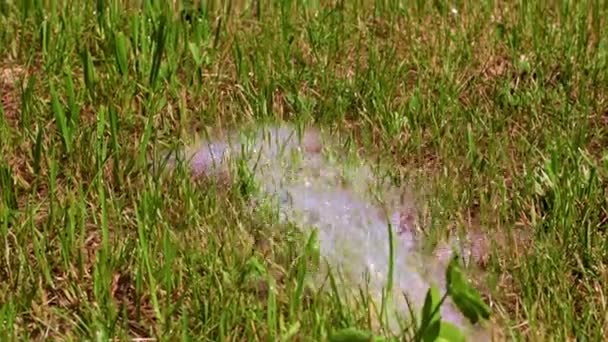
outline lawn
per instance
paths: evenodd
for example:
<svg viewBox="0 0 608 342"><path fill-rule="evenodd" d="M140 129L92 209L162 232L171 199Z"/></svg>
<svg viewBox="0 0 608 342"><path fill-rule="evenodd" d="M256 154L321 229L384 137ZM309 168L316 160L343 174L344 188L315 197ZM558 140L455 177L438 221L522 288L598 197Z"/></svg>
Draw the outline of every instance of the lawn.
<svg viewBox="0 0 608 342"><path fill-rule="evenodd" d="M327 340L333 330L350 327L366 330L373 326L366 303L347 307L329 291L303 291L301 282L308 246L296 228L284 225L266 211L251 208L236 183L223 188L192 178L182 170L168 176L150 167L165 150L189 144L207 131L239 127L252 123L287 122L324 128L371 160L384 163L395 180L415 184L420 193L424 233L436 241L459 230L475 230L504 245L492 249L473 279L493 311L491 318L502 340L602 340L608 329L608 150L608 1L595 0L549 2L515 1L318 1L288 0L260 1L118 1L0 0L0 335L2 340L126 340L135 338L165 340ZM526 242L506 245L496 237L507 235Z"/></svg>

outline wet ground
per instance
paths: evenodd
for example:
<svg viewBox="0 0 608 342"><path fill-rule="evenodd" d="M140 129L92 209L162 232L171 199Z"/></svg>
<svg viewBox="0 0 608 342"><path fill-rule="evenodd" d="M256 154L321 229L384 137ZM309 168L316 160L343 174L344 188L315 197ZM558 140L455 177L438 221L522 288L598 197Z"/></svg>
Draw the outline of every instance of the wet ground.
<svg viewBox="0 0 608 342"><path fill-rule="evenodd" d="M355 289L369 274L369 288L378 304L387 279L389 263L389 223L395 238L394 283L397 314L407 316L408 309L402 293L420 310L430 284L434 283L443 288L444 267L452 254L449 246L438 250L433 255L422 253L415 227L415 205L403 201L403 189L395 187L381 180L370 165L362 160L355 161L342 158L344 153L331 154L334 143L330 143L321 133L313 129L306 130L301 138L291 126L274 126L261 129L248 136L239 132L233 132L212 140L206 140L190 148L185 155L194 175L198 177L219 177L229 181L235 173L231 162L242 156L266 198L273 198L278 200L282 220L290 221L305 230L317 229L321 256L342 273L345 288ZM467 324L458 310L448 300L442 308L442 318L463 327ZM466 251L479 259L485 252L474 245ZM393 327L397 326L394 319Z"/></svg>

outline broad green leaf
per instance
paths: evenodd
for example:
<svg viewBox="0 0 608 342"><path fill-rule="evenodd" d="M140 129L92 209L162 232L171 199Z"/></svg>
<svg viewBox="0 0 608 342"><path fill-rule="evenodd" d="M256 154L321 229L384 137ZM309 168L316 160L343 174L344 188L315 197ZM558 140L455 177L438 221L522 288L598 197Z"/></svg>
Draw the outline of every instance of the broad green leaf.
<svg viewBox="0 0 608 342"><path fill-rule="evenodd" d="M437 287L433 285L429 289L426 296L422 312L422 322L431 322L440 319L440 313L437 308L440 304L441 296Z"/></svg>
<svg viewBox="0 0 608 342"><path fill-rule="evenodd" d="M425 330L423 331L421 336L423 342L436 342L440 332L440 328L442 323L438 320L436 320L427 325Z"/></svg>
<svg viewBox="0 0 608 342"><path fill-rule="evenodd" d="M329 337L329 342L368 342L373 341L373 336L371 333L353 328L346 328L336 332Z"/></svg>
<svg viewBox="0 0 608 342"><path fill-rule="evenodd" d="M488 319L490 315L490 309L483 301L480 294L473 288L460 268L458 264L458 257L456 256L451 261L446 272L447 285L448 293L456 305L469 321L474 324L478 322L481 318Z"/></svg>
<svg viewBox="0 0 608 342"><path fill-rule="evenodd" d="M440 316L439 306L441 305L441 296L437 287L433 285L429 289L427 293L422 311L421 324L421 332L422 340L426 342L435 341L439 333L440 321L441 317Z"/></svg>
<svg viewBox="0 0 608 342"><path fill-rule="evenodd" d="M463 334L457 327L452 324L448 322L443 321L440 325L439 334L435 342L463 342L466 340Z"/></svg>

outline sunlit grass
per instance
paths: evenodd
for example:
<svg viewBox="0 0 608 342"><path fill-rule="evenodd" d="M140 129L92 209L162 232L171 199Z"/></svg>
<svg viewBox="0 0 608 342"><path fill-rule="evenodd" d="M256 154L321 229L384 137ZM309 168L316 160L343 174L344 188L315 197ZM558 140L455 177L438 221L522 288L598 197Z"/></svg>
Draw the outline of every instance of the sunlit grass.
<svg viewBox="0 0 608 342"><path fill-rule="evenodd" d="M0 304L0 333L3 339L57 339L156 337L165 340L255 340L326 339L332 330L344 327L370 328L373 324L364 298L356 308L345 308L330 291L309 293L304 283L305 259L315 254L295 227L278 228L272 212L252 211L236 185L228 188L193 182L183 168L168 178L149 170L150 159L208 129L277 120L317 124L335 132L352 146L362 146L367 157L387 163L394 178L413 184L424 194L424 228L431 237L442 238L449 229L478 229L490 235L510 231L530 237L530 244L496 249L478 283L493 305L494 318L508 338L601 340L606 331L607 194L608 46L606 1L512 2L339 1L321 5L319 1L176 1L0 1Z"/></svg>

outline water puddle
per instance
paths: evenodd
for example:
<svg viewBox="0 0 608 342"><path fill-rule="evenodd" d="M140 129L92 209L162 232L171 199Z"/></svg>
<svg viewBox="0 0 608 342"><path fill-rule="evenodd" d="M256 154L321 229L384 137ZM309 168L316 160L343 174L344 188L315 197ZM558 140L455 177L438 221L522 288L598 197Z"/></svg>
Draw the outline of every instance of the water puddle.
<svg viewBox="0 0 608 342"><path fill-rule="evenodd" d="M317 229L321 256L333 267L338 270L353 290L369 281L368 288L379 306L383 288L386 284L389 266L389 223L395 239L394 267L394 284L397 315L409 316L409 310L403 294L407 295L417 313L421 309L427 290L432 282L443 289L444 265L450 254L448 249L438 258L421 253L411 218L412 207L403 201L403 190L383 181L371 164L355 158L350 158L338 148L332 150L333 143L317 130L307 129L301 137L292 126L273 126L257 130L248 135L243 132L232 132L220 138L203 142L188 149L185 154L194 175L209 177L232 177L229 160L246 154L246 165L264 194L277 199L282 220L293 222L303 229ZM469 328L460 312L448 301L442 307L442 318L464 328ZM394 317L393 328L398 323Z"/></svg>

